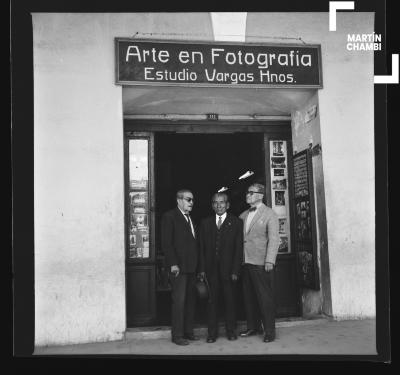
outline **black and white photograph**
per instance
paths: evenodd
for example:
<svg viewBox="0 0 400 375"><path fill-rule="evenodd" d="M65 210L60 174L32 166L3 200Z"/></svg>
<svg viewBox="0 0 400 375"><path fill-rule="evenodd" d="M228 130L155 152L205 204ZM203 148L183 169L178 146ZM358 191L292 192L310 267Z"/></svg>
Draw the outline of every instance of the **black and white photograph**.
<svg viewBox="0 0 400 375"><path fill-rule="evenodd" d="M130 194L131 200L131 204L135 206L147 206L147 192L131 192Z"/></svg>
<svg viewBox="0 0 400 375"><path fill-rule="evenodd" d="M148 223L147 222L147 214L141 213L133 213L131 216L131 220L134 226L139 229L140 228L147 228Z"/></svg>
<svg viewBox="0 0 400 375"><path fill-rule="evenodd" d="M285 155L284 146L284 142L282 141L273 141L273 156L283 156Z"/></svg>
<svg viewBox="0 0 400 375"><path fill-rule="evenodd" d="M278 219L279 221L279 234L286 234L286 230L287 220L286 218L280 218Z"/></svg>
<svg viewBox="0 0 400 375"><path fill-rule="evenodd" d="M398 85L398 63L387 64L400 47L389 50L386 23L388 0L282 2L261 4L266 10L232 12L175 10L143 11L133 2L113 1L90 5L88 1L11 0L10 71L12 75L13 261L13 327L16 355L35 357L80 356L114 356L186 359L219 359L308 360L316 355L331 360L366 360L390 362L388 350L389 327L387 215L387 88Z"/></svg>
<svg viewBox="0 0 400 375"><path fill-rule="evenodd" d="M285 206L285 191L274 191L275 199L275 205L278 206Z"/></svg>
<svg viewBox="0 0 400 375"><path fill-rule="evenodd" d="M275 190L279 189L280 190L286 190L287 188L287 180L285 179L274 179L272 182L272 188Z"/></svg>
<svg viewBox="0 0 400 375"><path fill-rule="evenodd" d="M299 251L299 257L301 265L301 271L303 276L306 277L309 275L310 270L312 267L312 256L309 252L305 251L301 251L300 253Z"/></svg>
<svg viewBox="0 0 400 375"><path fill-rule="evenodd" d="M288 251L288 237L284 236L280 236L282 237L279 237L279 246L278 251L282 253L287 253Z"/></svg>
<svg viewBox="0 0 400 375"><path fill-rule="evenodd" d="M143 179L139 179L141 180L131 180L130 183L130 188L134 190L142 190L147 188L147 185L148 181Z"/></svg>
<svg viewBox="0 0 400 375"><path fill-rule="evenodd" d="M271 168L286 168L286 166L285 157L271 157Z"/></svg>
<svg viewBox="0 0 400 375"><path fill-rule="evenodd" d="M285 169L278 168L274 168L273 171L273 176L279 177L283 177L285 174Z"/></svg>

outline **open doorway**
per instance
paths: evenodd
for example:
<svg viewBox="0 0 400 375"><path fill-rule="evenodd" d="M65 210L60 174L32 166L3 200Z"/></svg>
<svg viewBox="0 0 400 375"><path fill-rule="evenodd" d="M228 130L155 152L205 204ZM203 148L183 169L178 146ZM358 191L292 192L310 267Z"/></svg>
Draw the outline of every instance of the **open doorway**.
<svg viewBox="0 0 400 375"><path fill-rule="evenodd" d="M193 191L195 198L195 205L191 214L198 225L201 219L212 213L210 201L212 194L224 187L228 188L227 192L231 201L231 212L238 216L246 207L244 192L248 185L253 182L265 183L265 172L263 146L263 133L207 134L186 134L164 133L155 133L155 191L157 199L157 212L161 214L171 208L176 206L175 194L178 189L187 188ZM249 170L255 173L248 178L238 179Z"/></svg>
<svg viewBox="0 0 400 375"><path fill-rule="evenodd" d="M148 122L127 122L125 131L126 223L126 282L127 304L127 326L170 325L171 291L161 246L161 217L167 210L176 207L176 191L182 188L191 189L196 200L192 215L193 220L198 226L202 219L212 214L211 199L213 193L225 187L231 203L230 213L238 215L247 208L244 193L250 184L256 182L266 184L266 204L276 210L280 219L280 241L276 265L276 317L289 317L301 315L301 304L297 271L296 248L293 244L293 232L289 223L293 222L292 185L291 160L285 155L292 155L290 124L244 124L230 123L224 124L224 133L216 133L217 127L188 123L173 124ZM238 320L245 320L240 278L237 287ZM206 319L205 304L199 301L196 311L196 323L204 324ZM277 185L277 180L285 180L284 185ZM245 173L249 177L240 179ZM205 128L212 133L204 133Z"/></svg>
<svg viewBox="0 0 400 375"><path fill-rule="evenodd" d="M220 189L225 187L231 203L230 212L237 216L247 208L245 201L245 192L250 184L254 182L265 183L265 164L264 137L263 133L196 134L188 134L157 132L154 139L155 147L154 161L156 209L155 215L156 243L156 253L160 269L162 265L163 255L161 249L160 226L163 213L176 206L176 191L183 188L191 189L195 198L195 204L191 215L195 224L199 225L202 219L212 214L211 203L211 196ZM170 292L164 287L157 288L156 302L157 306L157 324L170 324ZM240 281L237 286L238 320L245 320ZM196 321L203 324L206 320L205 311L205 305L200 302L197 307ZM238 179L248 171L252 172L248 178ZM161 272L157 272L157 278L165 277ZM156 280L158 286L161 280Z"/></svg>

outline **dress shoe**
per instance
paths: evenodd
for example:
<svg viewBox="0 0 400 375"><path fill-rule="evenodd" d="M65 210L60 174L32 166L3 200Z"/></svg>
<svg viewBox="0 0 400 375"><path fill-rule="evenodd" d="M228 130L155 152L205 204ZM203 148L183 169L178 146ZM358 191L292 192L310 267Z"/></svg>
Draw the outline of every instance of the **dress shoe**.
<svg viewBox="0 0 400 375"><path fill-rule="evenodd" d="M207 337L206 343L207 342L208 343L212 343L216 342L216 338L212 337Z"/></svg>
<svg viewBox="0 0 400 375"><path fill-rule="evenodd" d="M177 345L186 346L184 345L189 345L189 342L185 339L180 337L178 338L173 338L172 341L174 343Z"/></svg>
<svg viewBox="0 0 400 375"><path fill-rule="evenodd" d="M263 341L266 342L271 342L275 340L275 334L265 334Z"/></svg>
<svg viewBox="0 0 400 375"><path fill-rule="evenodd" d="M199 340L199 337L194 335L195 334L185 334L183 337L184 339L192 341L196 341Z"/></svg>
<svg viewBox="0 0 400 375"><path fill-rule="evenodd" d="M252 336L258 334L258 331L253 329L247 329L249 330L242 331L240 334L241 337L245 337Z"/></svg>
<svg viewBox="0 0 400 375"><path fill-rule="evenodd" d="M232 341L237 340L237 335L235 334L228 334L228 335L227 337L229 341Z"/></svg>

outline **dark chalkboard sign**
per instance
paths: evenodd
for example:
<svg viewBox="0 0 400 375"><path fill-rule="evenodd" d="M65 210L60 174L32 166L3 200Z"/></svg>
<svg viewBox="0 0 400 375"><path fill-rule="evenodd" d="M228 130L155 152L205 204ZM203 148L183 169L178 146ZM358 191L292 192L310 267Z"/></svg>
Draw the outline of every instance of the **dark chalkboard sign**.
<svg viewBox="0 0 400 375"><path fill-rule="evenodd" d="M295 219L295 225L294 229L295 235L295 244L299 270L300 284L309 288L318 290L320 289L317 250L315 207L313 184L312 159L311 150L305 150L293 156L294 205Z"/></svg>
<svg viewBox="0 0 400 375"><path fill-rule="evenodd" d="M116 56L116 83L124 85L173 85L194 86L265 87L297 87L322 88L321 59L321 52L320 45L289 44L216 43L208 42L152 40L115 38Z"/></svg>

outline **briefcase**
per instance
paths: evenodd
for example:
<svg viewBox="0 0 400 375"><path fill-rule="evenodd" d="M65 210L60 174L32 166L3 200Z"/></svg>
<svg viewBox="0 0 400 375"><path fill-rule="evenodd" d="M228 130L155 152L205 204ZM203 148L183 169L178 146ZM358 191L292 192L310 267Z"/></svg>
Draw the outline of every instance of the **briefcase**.
<svg viewBox="0 0 400 375"><path fill-rule="evenodd" d="M206 277L205 276L203 280L199 279L196 281L195 286L197 294L200 299L208 299L206 300L210 301L210 294L208 282Z"/></svg>

